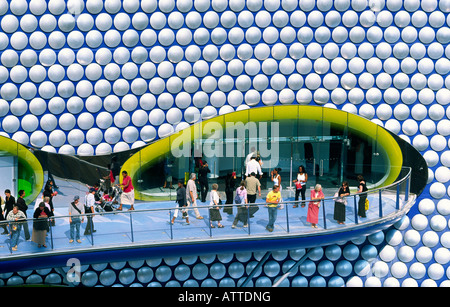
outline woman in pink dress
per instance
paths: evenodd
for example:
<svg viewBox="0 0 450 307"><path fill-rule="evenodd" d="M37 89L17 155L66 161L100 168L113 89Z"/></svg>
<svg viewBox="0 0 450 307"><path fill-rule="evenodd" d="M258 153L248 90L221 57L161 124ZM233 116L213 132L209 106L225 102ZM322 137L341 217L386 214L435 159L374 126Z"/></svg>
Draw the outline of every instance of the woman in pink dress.
<svg viewBox="0 0 450 307"><path fill-rule="evenodd" d="M319 208L321 204L321 200L324 199L324 195L322 191L322 188L320 184L316 184L314 190L311 191L311 199L308 206L307 217L307 222L311 223L312 228L317 228L318 218L319 212Z"/></svg>
<svg viewBox="0 0 450 307"><path fill-rule="evenodd" d="M133 186L131 177L129 176L128 175L127 171L123 171L122 173L123 179L122 184L120 185L123 191L121 195L120 208L119 206L118 210L122 211L122 204L131 205L131 208L128 210L134 210L134 199L135 201L134 192L134 188Z"/></svg>

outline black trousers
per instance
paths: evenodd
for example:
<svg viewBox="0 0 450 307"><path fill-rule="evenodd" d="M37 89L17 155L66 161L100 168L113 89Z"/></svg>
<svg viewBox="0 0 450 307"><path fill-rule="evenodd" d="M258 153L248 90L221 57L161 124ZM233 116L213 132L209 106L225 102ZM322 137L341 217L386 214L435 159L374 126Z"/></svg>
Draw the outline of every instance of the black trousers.
<svg viewBox="0 0 450 307"><path fill-rule="evenodd" d="M303 185L301 189L296 189L295 194L295 201L298 201L299 199L299 198L300 193L303 201L306 199L305 192L306 194L306 185ZM304 206L305 206L305 202L302 202L301 205Z"/></svg>
<svg viewBox="0 0 450 307"><path fill-rule="evenodd" d="M28 223L28 221L24 221L22 225L23 227L25 240L29 241L31 237L30 234Z"/></svg>
<svg viewBox="0 0 450 307"><path fill-rule="evenodd" d="M256 199L256 194L253 195L247 194L247 198L248 204L251 204L255 203Z"/></svg>
<svg viewBox="0 0 450 307"><path fill-rule="evenodd" d="M208 182L203 181L199 181L200 190L201 200L203 202L207 201L206 200L206 196L209 190L208 186Z"/></svg>
<svg viewBox="0 0 450 307"><path fill-rule="evenodd" d="M87 217L87 221L85 230L84 235L89 235L94 232L95 232L94 228L93 217L94 216L90 215L88 216ZM85 208L85 213L93 213L91 209L92 208L86 207Z"/></svg>
<svg viewBox="0 0 450 307"><path fill-rule="evenodd" d="M224 204L233 204L234 199L233 198L233 190L226 190L226 203ZM224 206L223 209L223 211L229 214L233 214L233 206Z"/></svg>
<svg viewBox="0 0 450 307"><path fill-rule="evenodd" d="M255 203L256 199L256 194L253 195L247 194L247 199L249 207L249 217L253 217L254 213L256 213L259 209L260 208L256 205L251 205Z"/></svg>
<svg viewBox="0 0 450 307"><path fill-rule="evenodd" d="M338 221L343 222L346 220L346 214L345 212L346 208L344 203L340 202L335 202L333 219Z"/></svg>
<svg viewBox="0 0 450 307"><path fill-rule="evenodd" d="M93 217L91 216L87 216L87 221L85 230L84 235L89 235L94 232L94 228Z"/></svg>
<svg viewBox="0 0 450 307"><path fill-rule="evenodd" d="M365 202L365 201L367 198L367 196L365 195L360 195L358 203L358 215L362 217L366 217Z"/></svg>
<svg viewBox="0 0 450 307"><path fill-rule="evenodd" d="M239 206L237 209L237 214L234 221L233 220L233 225L235 225L239 222L237 221L242 221L244 225L247 224L249 213L247 208L245 207L247 206Z"/></svg>

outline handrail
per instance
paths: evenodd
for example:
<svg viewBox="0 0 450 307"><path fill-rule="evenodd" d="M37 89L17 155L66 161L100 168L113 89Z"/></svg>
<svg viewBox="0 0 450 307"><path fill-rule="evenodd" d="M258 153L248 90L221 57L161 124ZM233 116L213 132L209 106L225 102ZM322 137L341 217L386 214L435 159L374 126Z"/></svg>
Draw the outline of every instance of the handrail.
<svg viewBox="0 0 450 307"><path fill-rule="evenodd" d="M139 209L124 211L103 212L89 213L73 215L63 215L47 217L48 220L75 217L85 217L99 215L107 215L126 214L150 212L166 211L177 210L175 209L181 210L184 208L176 207L171 207L167 208L159 208L143 209ZM5 221L7 220L0 221L0 226L3 224L15 223L19 223L27 221L42 221L44 218L28 218L26 219L22 219L18 221ZM289 201L284 201L277 203L280 205L293 205L303 203L307 203L312 199L305 199L307 200ZM354 194L347 196L342 197L345 198L352 198L360 195L369 194L374 194L371 192L379 190L378 189L374 189L362 193ZM242 204L222 204L213 207L218 207L222 209L226 207L238 207L243 206ZM256 202L254 203L249 203L245 204L245 206L267 206L267 203L263 202ZM334 196L321 199L321 203L328 200L335 200L337 197ZM212 207L209 205L203 205L201 206L197 205L196 208L201 209L208 209ZM184 209L191 210L193 209L189 206Z"/></svg>
<svg viewBox="0 0 450 307"><path fill-rule="evenodd" d="M407 203L408 199L410 178L412 169L403 167L407 170L407 174L397 181L387 186L369 190L362 193L353 194L343 197L347 199L354 199L353 204L353 208L355 215L354 225L359 224L359 219L357 215L356 197L362 195L375 195L378 199L379 212L378 217L382 218L385 212L382 203L383 197L382 192L390 189L391 193L395 193L395 212L401 209L400 202L400 195L404 195L403 202ZM77 215L72 215L52 216L44 219L50 224L50 221L77 217L111 216L119 214L123 214L129 217L130 221L128 226L131 233L131 242L135 243L134 228L132 214L135 216L146 213L152 213L156 214L160 212L169 212L170 236L170 241L174 240L172 225L170 222L173 216L173 211L183 209L178 207L164 208L159 208L141 209L129 211L122 211L102 212L88 213ZM280 216L279 219L286 223L286 233L292 233L297 234L300 232L292 229L291 224L295 222L294 218L288 214L288 206L295 205L302 203L306 204L311 200L309 199L294 201L283 201L278 204L286 206L286 213L285 217ZM338 197L332 196L321 199L323 217L322 221L323 229L328 230L327 224L326 209L331 201L332 203ZM0 221L0 227L17 223L26 223L39 220L43 223L43 219L27 218L16 221ZM246 204L247 208L247 218L249 215L249 208L252 206L267 206L267 202L261 202ZM218 208L231 207L242 207L242 204L220 204ZM54 249L54 235L51 226L50 231L51 248ZM197 209L210 209L211 205L199 205ZM94 245L94 237L92 233L90 234L92 245ZM405 184L404 191L400 191L400 186ZM188 210L193 210L192 206L183 207ZM253 235L248 227L248 236ZM211 238L213 235L210 227L209 232ZM10 252L12 253L12 246L10 246ZM389 194L390 198L394 194ZM304 230L299 233L305 233ZM290 209L289 213L293 212Z"/></svg>
<svg viewBox="0 0 450 307"><path fill-rule="evenodd" d="M411 174L411 167L402 167L402 169L408 169L409 171L405 177L387 186L369 190L365 192L346 196L343 198L349 198L354 196L368 194L366 195L372 194L378 191L382 191L392 187L397 186L407 180L408 180ZM119 213L129 213L134 212L136 213L141 212L160 211L175 210L180 208L178 207L172 207L170 208L160 208L142 209L138 209L130 211L122 211ZM107 212L87 213L80 215L75 216L90 216L101 215L116 214L119 212L116 211L112 212ZM309 200L300 200L296 201L284 201L278 204L298 204L304 202L309 202ZM243 206L240 204L222 204L217 207L223 208L232 206L235 207ZM47 219L60 218L68 218L74 216L68 215L64 215L56 217L54 216ZM337 198L334 196L323 198L322 201L330 200L334 200ZM197 208L210 208L209 204L204 206L197 206ZM264 205L261 203L249 203L246 205ZM0 221L0 225L10 223L9 221ZM39 220L33 218L27 218L26 220L28 221ZM21 221L25 221L23 218Z"/></svg>

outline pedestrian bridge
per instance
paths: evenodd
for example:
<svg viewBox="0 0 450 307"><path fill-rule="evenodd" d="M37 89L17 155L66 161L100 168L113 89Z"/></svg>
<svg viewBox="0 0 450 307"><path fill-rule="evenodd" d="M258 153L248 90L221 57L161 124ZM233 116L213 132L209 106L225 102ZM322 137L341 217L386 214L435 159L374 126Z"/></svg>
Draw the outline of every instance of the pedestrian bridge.
<svg viewBox="0 0 450 307"><path fill-rule="evenodd" d="M57 195L53 200L55 212L47 237L47 248L39 248L32 241L24 241L23 230L16 251L12 250L9 235L0 235L0 272L13 272L48 267L49 262L55 267L65 267L69 258L76 258L85 264L175 256L247 251L259 251L305 248L341 243L386 229L401 219L410 209L426 185L428 172L425 160L408 142L370 121L356 115L334 109L310 106L293 105L265 107L237 111L200 122L169 136L155 141L144 147L102 156L72 156L27 148L7 138L0 137L3 148L0 158L7 166L3 170L18 168L18 179L12 178L10 182L19 184L10 190L25 189L28 203L27 217L33 217L35 203L40 203L44 177L55 180ZM233 215L221 212L225 228L210 228L208 203L198 202L198 208L204 219L197 219L190 210L190 225L179 217L174 224L170 224L176 205L169 179L182 180L192 172L198 172L199 162L195 152L196 146L205 149L229 147L235 151L228 156L213 155L208 161L211 168L209 184L218 183L221 199L225 201L224 184L233 171L237 178L243 178L246 155L253 150L252 144L260 145L259 150L270 143L278 145L267 159L261 151L264 173L260 178L263 193L254 204L260 209L250 219L248 228L239 223L235 229L231 226L238 208L233 208ZM119 165L121 170L127 170L133 181L137 201L134 211L127 211L99 212L92 215L96 232L82 237L81 243L69 243L69 225L68 208L75 195L84 196L88 186L96 185L100 178L107 179L112 164ZM301 164L308 174L308 190L318 183L322 185L325 197L320 208L318 228L313 228L306 222L307 206L303 207L294 201L293 181ZM264 202L266 195L273 184L269 175L273 167L281 168L283 204L278 211L274 232L267 232L268 213ZM345 225L341 225L334 220L334 195L344 180L349 182L351 193L347 198ZM366 219L357 216L358 196L355 177L363 173L369 188L367 194L370 204ZM227 123L240 123L246 128L227 133ZM173 153L185 146L194 152L177 157ZM32 219L28 219L29 228L32 229ZM278 160L275 166L272 157Z"/></svg>
<svg viewBox="0 0 450 307"><path fill-rule="evenodd" d="M308 198L304 207L293 201L293 192L286 188L282 194L284 201L279 209L274 231L269 233L265 228L268 218L264 200L268 190L264 191L256 203L259 209L250 220L248 228L238 223L235 229L231 227L238 209L234 206L232 215L221 211L223 228L210 228L208 203L198 202L198 207L203 219L196 219L192 210L189 211L190 225L179 215L174 224L170 223L176 206L172 200L156 203L140 202L135 205L136 210L130 212L125 205L123 211L93 213L95 233L83 235L87 218L81 228L81 243L69 243L69 219L66 206L55 208L54 224L47 233L47 248L39 247L31 241L25 241L22 232L17 251L12 251L9 235L1 235L0 240L0 272L20 271L28 269L36 269L49 264L65 266L68 259L75 257L84 263L139 259L154 257L163 257L185 255L200 255L204 253L213 253L304 248L327 245L344 242L388 228L398 221L408 212L415 202L417 195L410 191L411 169L403 167L397 181L387 186L370 190L366 193L370 203L366 218L360 218L357 213L357 205L359 194L355 194L357 187L351 187L351 195L347 197L345 225L338 224L333 218L335 189L324 189L325 198L320 208L318 228L313 228L306 222ZM60 189L73 187L73 182L60 182ZM31 205L27 216L32 216L33 209ZM32 230L32 219L28 219L29 227Z"/></svg>

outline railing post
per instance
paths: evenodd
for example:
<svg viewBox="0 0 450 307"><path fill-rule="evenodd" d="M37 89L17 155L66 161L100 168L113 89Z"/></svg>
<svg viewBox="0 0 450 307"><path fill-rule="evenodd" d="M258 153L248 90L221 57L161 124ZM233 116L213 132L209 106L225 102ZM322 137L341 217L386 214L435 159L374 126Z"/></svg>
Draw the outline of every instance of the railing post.
<svg viewBox="0 0 450 307"><path fill-rule="evenodd" d="M247 219L248 233L250 236L250 215L249 210L250 212L250 207L247 203ZM236 209L237 210L238 210L237 206Z"/></svg>
<svg viewBox="0 0 450 307"><path fill-rule="evenodd" d="M212 229L211 224L212 224L210 211L208 207L208 215L209 225L210 237L212 237Z"/></svg>
<svg viewBox="0 0 450 307"><path fill-rule="evenodd" d="M383 190L379 189L379 217L381 218L383 216L382 201L382 191Z"/></svg>
<svg viewBox="0 0 450 307"><path fill-rule="evenodd" d="M406 180L405 195L405 202L407 202L409 198L410 181L410 176L408 176Z"/></svg>
<svg viewBox="0 0 450 307"><path fill-rule="evenodd" d="M355 220L355 224L358 224L358 212L357 208L356 195L353 196L354 200L354 208Z"/></svg>
<svg viewBox="0 0 450 307"><path fill-rule="evenodd" d="M171 240L173 240L173 232L172 217L172 211L173 210L169 209L169 216L170 232Z"/></svg>
<svg viewBox="0 0 450 307"><path fill-rule="evenodd" d="M323 215L324 225L324 229L327 229L326 218L325 202L324 198L323 200L322 198Z"/></svg>
<svg viewBox="0 0 450 307"><path fill-rule="evenodd" d="M9 221L7 222L8 224L7 228L9 229L11 234L10 235L10 241L9 248L11 255L12 253L12 246L13 248L12 243L12 235L11 226L11 222Z"/></svg>
<svg viewBox="0 0 450 307"><path fill-rule="evenodd" d="M289 221L288 208L289 204L285 204L286 211L286 215L287 229L287 233L291 232L290 231L289 226Z"/></svg>
<svg viewBox="0 0 450 307"><path fill-rule="evenodd" d="M93 219L94 216L92 215L91 214L90 219L88 219L90 225L89 225L91 232L90 230L91 238L92 246L94 246L94 241L93 234L94 230Z"/></svg>
<svg viewBox="0 0 450 307"><path fill-rule="evenodd" d="M130 220L131 234L131 240L134 244L134 235L133 226L132 215L132 211L129 211L130 216Z"/></svg>
<svg viewBox="0 0 450 307"><path fill-rule="evenodd" d="M50 232L51 246L52 249L54 249L53 242L52 228L51 223L51 219L49 218L47 218L47 221Z"/></svg>

